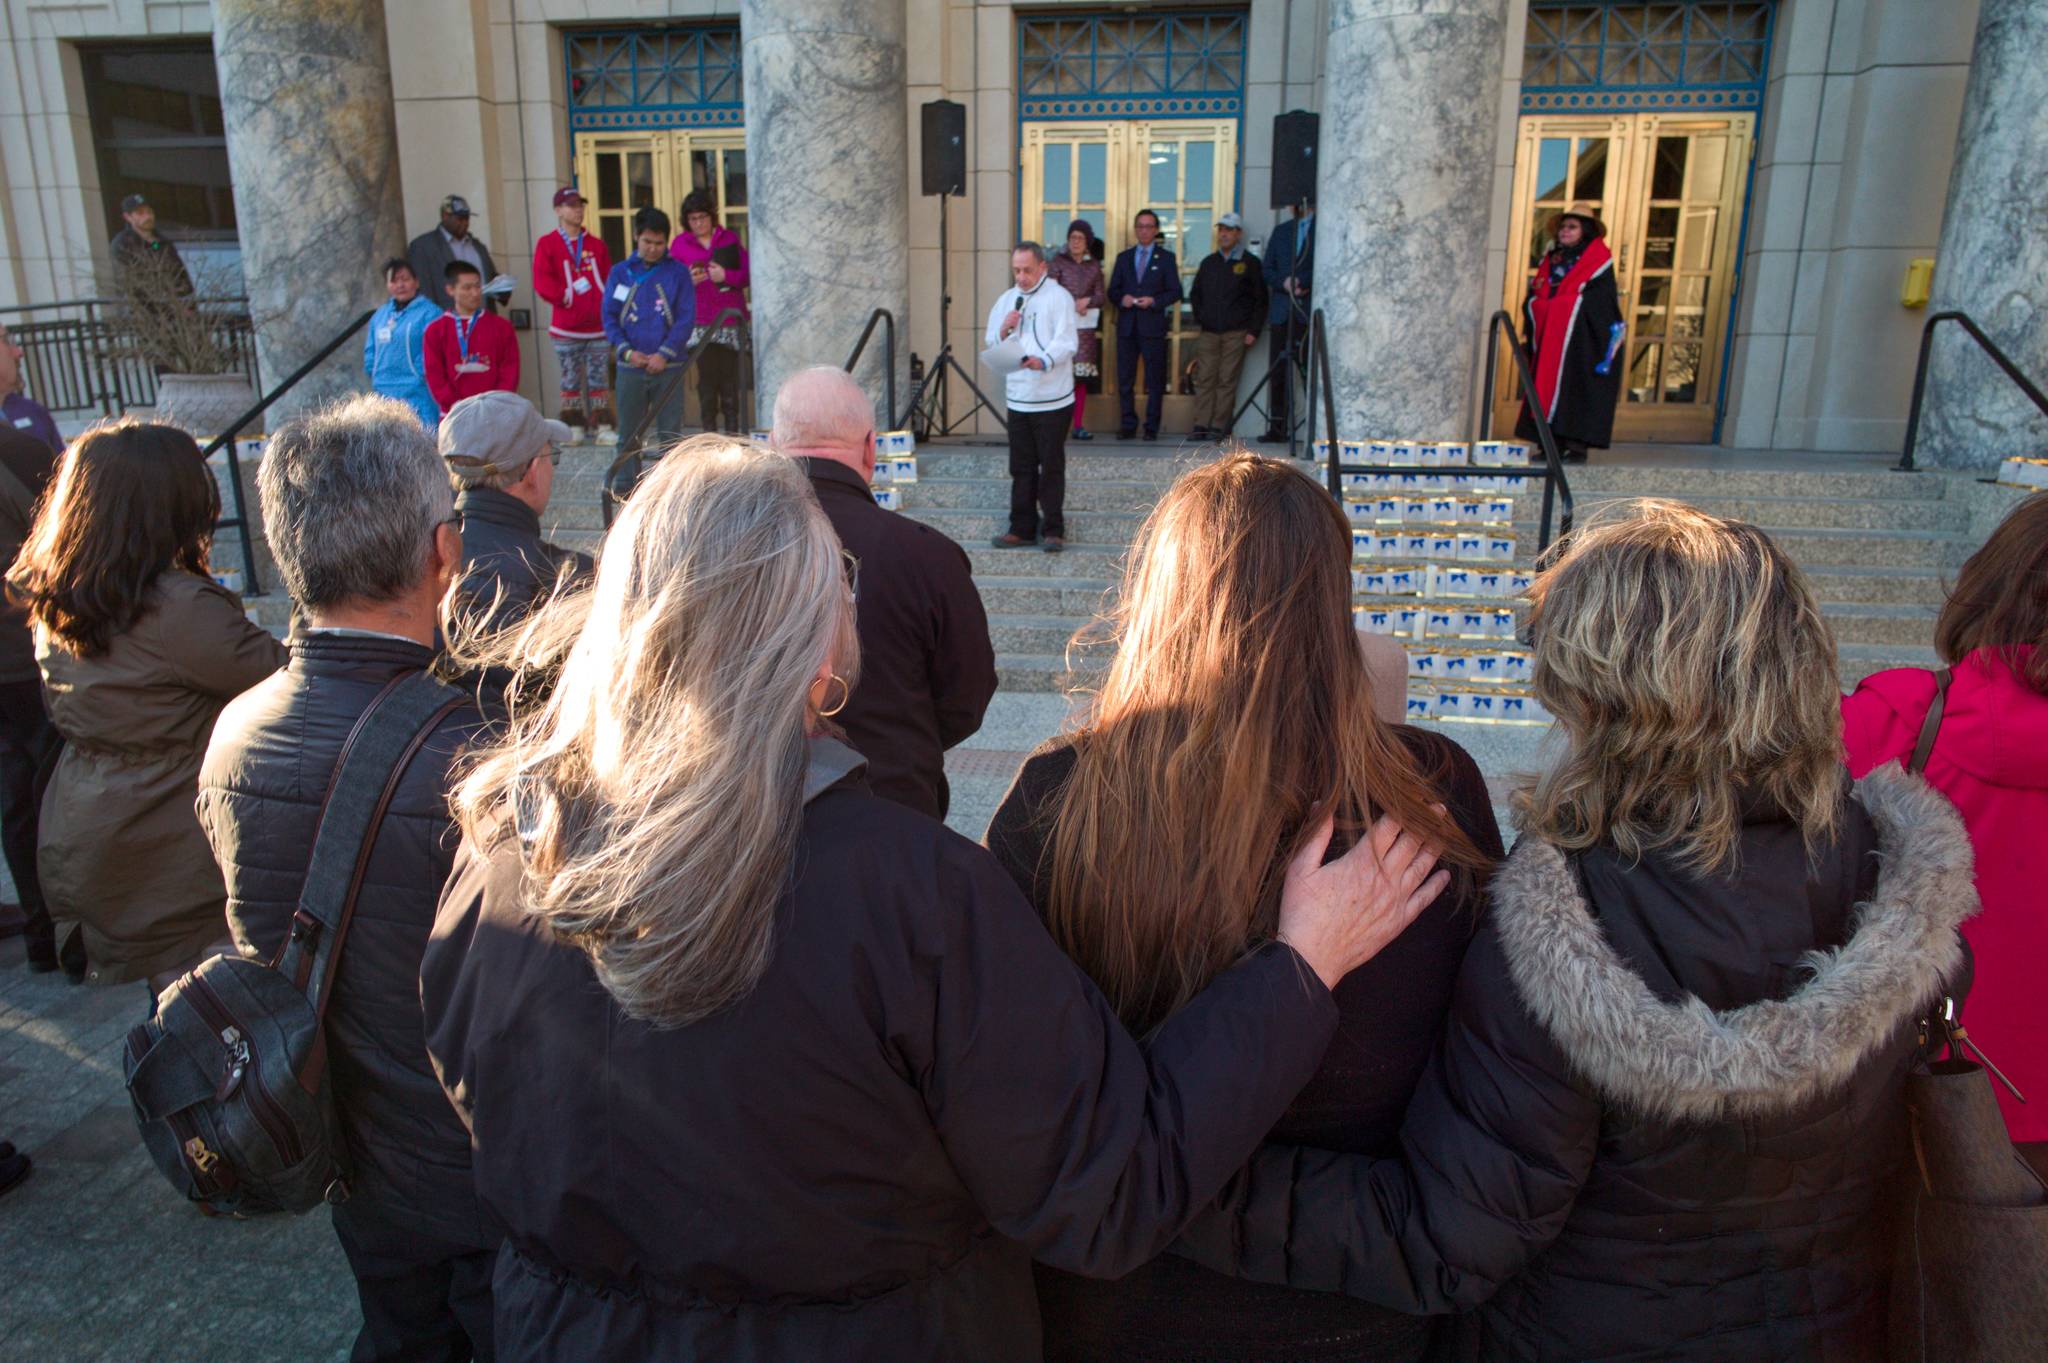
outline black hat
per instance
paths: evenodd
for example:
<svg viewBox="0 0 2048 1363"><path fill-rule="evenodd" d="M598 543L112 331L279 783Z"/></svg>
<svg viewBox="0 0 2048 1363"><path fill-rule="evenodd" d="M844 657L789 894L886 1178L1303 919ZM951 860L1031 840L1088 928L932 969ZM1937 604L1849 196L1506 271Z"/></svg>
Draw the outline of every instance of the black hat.
<svg viewBox="0 0 2048 1363"><path fill-rule="evenodd" d="M120 206L122 213L130 213L144 207L150 206L150 202L146 196L140 193L131 193L122 200Z"/></svg>

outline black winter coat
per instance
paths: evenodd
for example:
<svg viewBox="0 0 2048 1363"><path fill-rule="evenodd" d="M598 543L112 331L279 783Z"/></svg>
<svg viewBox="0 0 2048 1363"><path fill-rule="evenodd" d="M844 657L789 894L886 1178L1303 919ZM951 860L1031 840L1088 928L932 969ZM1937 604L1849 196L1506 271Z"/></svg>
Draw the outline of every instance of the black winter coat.
<svg viewBox="0 0 2048 1363"><path fill-rule="evenodd" d="M465 705L446 718L410 763L377 834L336 978L325 1026L335 1098L353 1168L352 1197L370 1200L440 1238L485 1249L498 1241L484 1227L470 1172L469 1138L438 1084L427 1056L419 1003L419 964L456 845L445 793L449 765L480 727L479 714ZM241 954L269 960L283 943L302 888L323 798L346 736L375 695L395 676L428 667L434 655L424 646L393 638L311 632L292 640L289 664L230 703L216 724L199 778L198 815L226 879L228 919Z"/></svg>
<svg viewBox="0 0 2048 1363"><path fill-rule="evenodd" d="M1468 753L1438 732L1400 725L1394 731L1459 826L1489 861L1486 875L1463 875L1371 961L1346 975L1332 992L1339 1014L1338 1030L1313 1080L1297 1096L1268 1140L1371 1155L1397 1154L1402 1117L1441 1033L1462 958L1481 918L1485 883L1503 850L1485 780ZM1397 1363L1422 1357L1430 1344L1432 1322L1331 1292L1303 1292L1224 1276L1167 1253L1117 1281L1100 1281L1042 1267L1036 1272L1049 1363L1312 1363ZM1044 857L1061 796L1078 760L1075 747L1063 742L1029 758L987 829L987 845L1043 916L1052 897Z"/></svg>
<svg viewBox="0 0 2048 1363"><path fill-rule="evenodd" d="M1270 945L1221 977L1141 1050L986 851L845 779L805 805L790 891L778 907L773 959L750 995L707 1021L662 1031L628 1019L595 980L589 958L522 911L517 842L463 846L421 972L430 1050L475 1139L479 1192L510 1237L495 1280L498 1363L660 1360L1037 1363L1041 1351L1030 1258L1092 1273L1122 1273L1160 1251L1189 1212L1219 1189L1315 1069L1336 1023L1330 996L1288 947Z"/></svg>
<svg viewBox="0 0 2048 1363"><path fill-rule="evenodd" d="M851 468L827 458L800 458L814 490L844 549L859 559L856 612L861 657L858 683L836 720L850 745L867 759L867 781L872 792L943 820L950 802L943 753L977 731L998 683L987 619L965 552L942 532L876 505L867 483Z"/></svg>
<svg viewBox="0 0 2048 1363"><path fill-rule="evenodd" d="M1209 254L1198 267L1189 297L1196 326L1204 332L1258 334L1264 329L1268 304L1266 283L1260 258L1248 252L1241 252L1234 261L1220 251Z"/></svg>
<svg viewBox="0 0 2048 1363"><path fill-rule="evenodd" d="M454 506L462 517L463 567L455 588L456 614L468 626L485 632L517 625L560 584L589 578L595 563L588 554L559 547L542 539L539 516L525 503L500 489L472 488L458 492ZM473 679L481 702L492 718L502 716L505 691L513 678L510 670L494 666Z"/></svg>
<svg viewBox="0 0 2048 1363"><path fill-rule="evenodd" d="M1429 1313L1476 1307L1459 1325L1462 1357L1530 1363L1655 1360L1830 1361L1882 1359L1890 1246L1887 1187L1906 1153L1903 1084L1923 1007L1962 976L1958 923L1976 908L1969 843L1954 809L1925 783L1889 767L1859 782L1838 840L1809 872L1796 826L1765 813L1745 825L1738 879L1701 879L1649 858L1638 867L1600 850L1570 861L1550 845L1524 839L1494 882L1494 917L1465 958L1448 1032L1406 1115L1401 1158L1380 1161L1270 1146L1193 1225L1179 1249L1214 1267Z"/></svg>

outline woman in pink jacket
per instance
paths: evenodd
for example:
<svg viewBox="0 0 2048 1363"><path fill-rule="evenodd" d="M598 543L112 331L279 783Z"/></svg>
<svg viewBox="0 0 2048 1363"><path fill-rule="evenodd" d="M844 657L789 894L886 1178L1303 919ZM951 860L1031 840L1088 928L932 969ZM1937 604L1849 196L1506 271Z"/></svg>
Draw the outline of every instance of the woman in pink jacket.
<svg viewBox="0 0 2048 1363"><path fill-rule="evenodd" d="M1925 777L1960 809L1972 840L1982 910L1963 929L1975 955L1975 976L1965 1010L1971 1036L2029 1100L2024 1107L1994 1082L2009 1131L2038 1169L2048 1171L2048 995L2041 983L2048 966L2048 492L2022 501L1964 566L1936 625L1936 649L1953 671ZM1845 741L1852 776L1912 755L1937 690L1936 673L1908 667L1874 674L1842 701Z"/></svg>
<svg viewBox="0 0 2048 1363"><path fill-rule="evenodd" d="M696 288L696 331L711 331L696 358L701 414L705 431L743 432L739 387L741 353L745 348L746 287L749 280L748 254L735 231L717 224L714 201L709 193L698 189L684 198L680 214L684 229L672 242L671 255L690 269ZM741 317L717 324L718 317L728 309L736 309Z"/></svg>

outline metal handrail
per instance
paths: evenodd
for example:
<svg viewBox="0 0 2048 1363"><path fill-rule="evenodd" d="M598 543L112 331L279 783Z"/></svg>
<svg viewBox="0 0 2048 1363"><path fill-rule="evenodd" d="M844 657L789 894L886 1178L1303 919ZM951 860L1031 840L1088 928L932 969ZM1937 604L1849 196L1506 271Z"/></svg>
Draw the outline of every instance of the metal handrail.
<svg viewBox="0 0 2048 1363"><path fill-rule="evenodd" d="M1538 477L1544 484L1537 557L1548 550L1554 513L1562 536L1570 533L1574 520L1574 504L1552 431L1536 400L1532 371L1518 343L1513 348L1523 390L1535 423L1545 462L1541 469L1468 466L1458 470L1466 478ZM1415 473L1415 467L1341 463L1336 427L1334 387L1330 378L1326 321L1319 307L1310 318L1308 392L1309 448L1314 449L1319 379L1322 413L1327 427L1330 452L1326 472L1329 493L1341 503L1343 497L1342 478L1345 473ZM1493 375L1497 362L1498 337L1503 326L1513 343L1513 319L1506 311L1497 311L1489 321L1486 377L1479 437L1490 435Z"/></svg>
<svg viewBox="0 0 2048 1363"><path fill-rule="evenodd" d="M601 496L601 509L604 528L609 529L615 503L623 502L637 484L642 473L642 441L650 424L669 400L712 335L731 321L744 322L747 314L738 306L729 306L718 313L710 324L697 326L680 362L675 365L673 375L653 394L631 433L623 433L618 446L620 452L606 471ZM619 479L631 465L632 475L620 491Z"/></svg>
<svg viewBox="0 0 2048 1363"><path fill-rule="evenodd" d="M1558 518L1560 536L1571 533L1576 513L1553 431L1537 397L1533 373L1526 354L1514 332L1514 318L1505 310L1497 310L1489 320L1486 368L1484 373L1479 439L1491 436L1494 376L1498 367L1498 344L1503 331L1507 335L1527 410L1532 419L1545 460L1545 485L1539 532L1538 556L1549 548L1554 494L1561 507Z"/></svg>
<svg viewBox="0 0 2048 1363"><path fill-rule="evenodd" d="M2018 368L1966 313L1959 310L1945 310L1930 315L1924 325L1916 365L1905 439L1898 471L1913 471L1916 466L1914 459L1931 354L1932 338L1939 324L1949 320L1959 323L2006 375L2044 415L2048 415L2048 396Z"/></svg>
<svg viewBox="0 0 2048 1363"><path fill-rule="evenodd" d="M240 530L244 571L244 594L250 596L262 595L245 502L244 487L234 440L245 428L367 324L374 314L374 309L362 313L324 345L321 349L213 439L202 452L202 459L209 459L216 451L226 450L234 517L217 519L215 529L234 528Z"/></svg>
<svg viewBox="0 0 2048 1363"><path fill-rule="evenodd" d="M861 333L843 367L849 374L853 372L877 324L885 323L883 363L885 371L885 388L887 427L893 430L897 426L896 379L895 357L896 353L896 322L889 309L877 307L871 312Z"/></svg>

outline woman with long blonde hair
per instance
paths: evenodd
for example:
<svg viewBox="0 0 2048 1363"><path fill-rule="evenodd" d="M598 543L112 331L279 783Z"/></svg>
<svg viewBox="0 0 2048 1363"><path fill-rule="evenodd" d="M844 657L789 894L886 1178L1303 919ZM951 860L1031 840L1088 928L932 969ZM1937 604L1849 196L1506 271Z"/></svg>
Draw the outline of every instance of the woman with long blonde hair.
<svg viewBox="0 0 2048 1363"><path fill-rule="evenodd" d="M1976 909L1969 844L1954 809L1924 782L1891 765L1851 785L1841 763L1834 640L1801 572L1761 530L1672 503L1648 502L1573 535L1536 584L1534 691L1557 718L1562 752L1520 799L1521 839L1492 884L1492 916L1466 956L1445 1035L1402 1125L1400 1158L1380 1160L1270 1147L1190 1229L1181 1249L1213 1267L1425 1313L1462 1310L1459 1357L1498 1360L1868 1359L1885 1356L1891 1182L1907 1153L1903 1082L1926 1008L1961 979L1960 921Z"/></svg>
<svg viewBox="0 0 2048 1363"><path fill-rule="evenodd" d="M1471 758L1445 736L1383 723L1351 617L1350 529L1328 492L1284 462L1238 451L1184 474L1162 498L1141 532L1111 624L1118 649L1085 723L1028 761L989 828L988 845L1037 906L1055 938L1140 1035L1168 1023L1218 975L1272 934L1284 870L1312 833L1318 808L1332 810L1347 840L1382 814L1422 833L1457 871L1454 883L1394 945L1338 985L1339 1032L1315 1077L1275 1128L1272 1139L1367 1153L1386 1153L1439 1030L1463 951L1478 923L1483 882L1502 849L1485 784ZM1429 1323L1340 1297L1260 1288L1167 1256L1112 1284L1045 1269L1038 1274L1049 1363L1208 1359L1346 1360L1419 1358L1429 1342Z"/></svg>
<svg viewBox="0 0 2048 1363"><path fill-rule="evenodd" d="M1031 1254L1083 1272L1119 1273L1152 1256L1243 1159L1316 1067L1337 1021L1327 987L1396 935L1444 883L1416 837L1380 820L1360 848L1325 866L1326 819L1284 866L1270 942L1226 971L1140 1048L984 851L915 811L868 795L829 722L855 677L854 575L798 466L761 447L710 435L681 443L631 498L607 542L592 592L548 604L506 648L559 680L477 764L456 797L464 840L420 974L430 1054L474 1140L477 1193L509 1235L494 1287L501 1360L1039 1359Z"/></svg>

